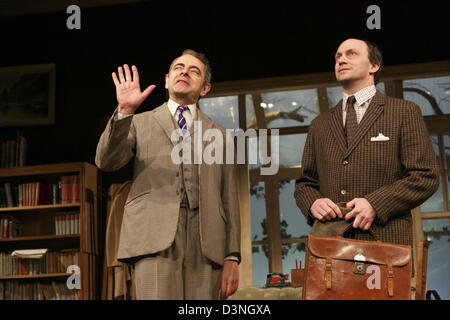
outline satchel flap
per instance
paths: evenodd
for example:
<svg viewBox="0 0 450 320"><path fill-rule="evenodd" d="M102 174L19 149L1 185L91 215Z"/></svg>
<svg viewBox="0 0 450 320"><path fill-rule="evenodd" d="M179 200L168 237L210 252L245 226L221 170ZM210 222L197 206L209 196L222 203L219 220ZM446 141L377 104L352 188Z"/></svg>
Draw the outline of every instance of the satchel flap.
<svg viewBox="0 0 450 320"><path fill-rule="evenodd" d="M308 235L308 248L310 253L317 257L324 258L329 257L336 260L342 260L355 261L354 257L358 255L357 260L361 259L361 254L364 258L366 263L371 263L383 265L390 265L400 267L408 264L411 259L411 247L406 245L400 245L388 243L372 241L367 241L343 238L338 236L334 237L314 235Z"/></svg>

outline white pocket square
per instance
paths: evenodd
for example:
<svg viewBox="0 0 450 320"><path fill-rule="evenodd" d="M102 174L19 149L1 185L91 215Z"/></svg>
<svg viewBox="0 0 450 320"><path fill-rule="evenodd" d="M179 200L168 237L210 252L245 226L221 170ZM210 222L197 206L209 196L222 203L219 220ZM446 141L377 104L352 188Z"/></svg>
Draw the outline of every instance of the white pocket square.
<svg viewBox="0 0 450 320"><path fill-rule="evenodd" d="M385 136L381 133L378 133L380 134L376 137L371 137L370 141L386 141L390 140L390 138Z"/></svg>

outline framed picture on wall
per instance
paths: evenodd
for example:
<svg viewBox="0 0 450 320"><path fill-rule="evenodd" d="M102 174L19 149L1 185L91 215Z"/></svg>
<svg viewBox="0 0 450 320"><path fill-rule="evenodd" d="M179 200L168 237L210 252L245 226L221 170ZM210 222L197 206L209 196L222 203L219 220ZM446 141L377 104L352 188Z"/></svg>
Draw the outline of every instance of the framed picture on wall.
<svg viewBox="0 0 450 320"><path fill-rule="evenodd" d="M32 126L37 125L46 125L54 123L55 103L55 64L41 64L37 65L13 66L0 68L0 127Z"/></svg>

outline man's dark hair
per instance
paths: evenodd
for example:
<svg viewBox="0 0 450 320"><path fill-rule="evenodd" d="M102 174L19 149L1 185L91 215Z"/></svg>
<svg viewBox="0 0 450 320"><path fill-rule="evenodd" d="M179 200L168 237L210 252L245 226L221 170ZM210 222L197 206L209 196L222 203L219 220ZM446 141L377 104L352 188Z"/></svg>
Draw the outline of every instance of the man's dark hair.
<svg viewBox="0 0 450 320"><path fill-rule="evenodd" d="M372 42L367 40L363 40L366 44L368 49L368 53L369 61L373 64L379 64L379 67L380 66L378 71L374 73L374 81L375 85L378 84L380 75L382 68L383 64L382 53L380 49L376 44Z"/></svg>
<svg viewBox="0 0 450 320"><path fill-rule="evenodd" d="M182 54L173 60L169 70L170 71L175 60L180 57L184 55L191 55L198 59L204 64L205 68L205 78L204 85L210 84L212 76L211 68L209 62L207 58L204 54L191 49L187 49L182 52Z"/></svg>

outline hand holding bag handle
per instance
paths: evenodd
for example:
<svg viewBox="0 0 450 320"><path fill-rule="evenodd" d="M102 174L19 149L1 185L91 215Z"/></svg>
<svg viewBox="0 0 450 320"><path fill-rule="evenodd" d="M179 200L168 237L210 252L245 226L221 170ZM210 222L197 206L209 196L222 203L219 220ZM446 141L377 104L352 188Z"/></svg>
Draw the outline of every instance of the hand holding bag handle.
<svg viewBox="0 0 450 320"><path fill-rule="evenodd" d="M344 234L351 229L357 229L353 227L353 224L349 224L349 225L342 229L342 230L339 234L339 236L344 237ZM376 234L371 227L367 230L370 233L377 242L382 242Z"/></svg>

